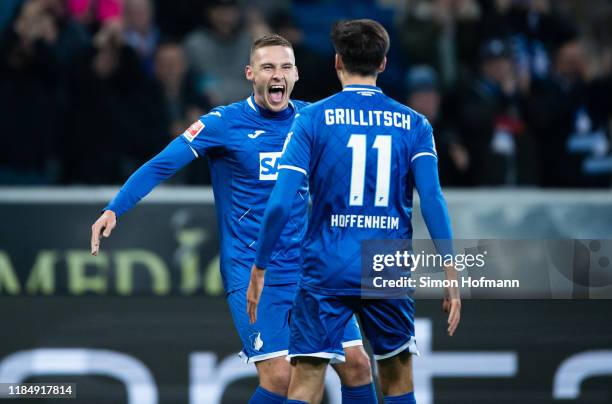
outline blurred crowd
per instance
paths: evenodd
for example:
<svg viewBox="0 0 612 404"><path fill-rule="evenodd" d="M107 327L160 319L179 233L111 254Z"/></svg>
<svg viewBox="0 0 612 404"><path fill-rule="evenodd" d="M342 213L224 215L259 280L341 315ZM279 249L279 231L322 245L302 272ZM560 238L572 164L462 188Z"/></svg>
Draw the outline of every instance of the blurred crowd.
<svg viewBox="0 0 612 404"><path fill-rule="evenodd" d="M230 103L247 97L253 89L243 76L252 39L271 31L283 35L293 43L300 76L292 98L315 101L339 90L328 33L333 20L367 17L381 21L389 30L392 42L387 69L378 82L386 93L427 116L435 130L442 184L448 186L611 187L612 170L612 0L600 0L173 0L0 0L0 185L85 184L118 184L212 106ZM180 184L209 184L207 164L193 164L171 180Z"/></svg>

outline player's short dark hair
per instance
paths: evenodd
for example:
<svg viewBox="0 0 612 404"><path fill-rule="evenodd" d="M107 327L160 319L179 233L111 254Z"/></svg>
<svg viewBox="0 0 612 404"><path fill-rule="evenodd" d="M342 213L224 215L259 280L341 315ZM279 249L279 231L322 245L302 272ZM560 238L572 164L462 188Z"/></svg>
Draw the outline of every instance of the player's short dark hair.
<svg viewBox="0 0 612 404"><path fill-rule="evenodd" d="M330 36L336 52L340 57L346 70L350 73L365 76L375 76L389 49L390 43L389 35L383 26L379 23L373 20L367 19L360 19L356 20L346 20L337 22L333 25Z"/></svg>
<svg viewBox="0 0 612 404"><path fill-rule="evenodd" d="M252 44L250 53L252 55L254 51L260 48L272 46L280 46L287 47L293 49L292 44L287 39L280 35L276 34L266 34L256 39Z"/></svg>

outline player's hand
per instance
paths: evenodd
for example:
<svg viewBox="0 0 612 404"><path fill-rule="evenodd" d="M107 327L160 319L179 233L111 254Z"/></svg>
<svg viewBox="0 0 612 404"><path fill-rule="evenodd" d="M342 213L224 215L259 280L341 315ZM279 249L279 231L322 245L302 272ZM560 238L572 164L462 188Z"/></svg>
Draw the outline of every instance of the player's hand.
<svg viewBox="0 0 612 404"><path fill-rule="evenodd" d="M114 212L110 210L106 210L100 217L92 226L91 245L91 255L97 256L99 251L100 241L100 237L101 233L106 238L110 236L112 231L116 225L116 216Z"/></svg>
<svg viewBox="0 0 612 404"><path fill-rule="evenodd" d="M448 326L447 331L449 336L453 336L459 324L461 312L461 300L459 290L457 287L447 287L445 290L445 295L442 308L444 312L449 314L447 322ZM447 267L445 270L447 275L447 279L457 279L457 273L453 267Z"/></svg>
<svg viewBox="0 0 612 404"><path fill-rule="evenodd" d="M255 323L257 319L257 309L260 298L263 290L264 284L264 280L265 270L260 269L253 265L252 267L249 285L247 291L247 312L249 316L249 320L251 324Z"/></svg>
<svg viewBox="0 0 612 404"><path fill-rule="evenodd" d="M458 297L450 297L450 295L444 297L443 304L443 308L444 312L449 313L448 320L448 326L447 331L449 336L453 336L458 326L460 321L461 307L461 299Z"/></svg>

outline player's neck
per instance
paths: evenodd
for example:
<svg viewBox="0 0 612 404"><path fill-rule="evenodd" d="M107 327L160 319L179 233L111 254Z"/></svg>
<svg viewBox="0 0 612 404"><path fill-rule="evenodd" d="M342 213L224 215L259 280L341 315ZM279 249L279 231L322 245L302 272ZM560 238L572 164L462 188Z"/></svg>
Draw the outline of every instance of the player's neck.
<svg viewBox="0 0 612 404"><path fill-rule="evenodd" d="M377 78L376 76L365 76L355 75L343 73L340 78L341 83L343 88L350 85L363 85L376 86Z"/></svg>

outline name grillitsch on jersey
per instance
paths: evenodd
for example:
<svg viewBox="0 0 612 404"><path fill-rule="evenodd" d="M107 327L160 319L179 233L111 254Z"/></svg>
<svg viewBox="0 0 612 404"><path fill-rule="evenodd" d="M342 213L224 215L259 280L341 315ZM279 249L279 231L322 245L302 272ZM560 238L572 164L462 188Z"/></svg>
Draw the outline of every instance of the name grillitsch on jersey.
<svg viewBox="0 0 612 404"><path fill-rule="evenodd" d="M351 109L335 108L337 109L325 109L324 113L326 125L342 125L365 126L376 126L395 127L410 130L411 121L410 115L395 111L367 110L368 111Z"/></svg>
<svg viewBox="0 0 612 404"><path fill-rule="evenodd" d="M353 228L376 229L399 229L399 217L390 216L370 215L340 214L332 214L330 217L330 227L336 227L345 228L349 227Z"/></svg>

